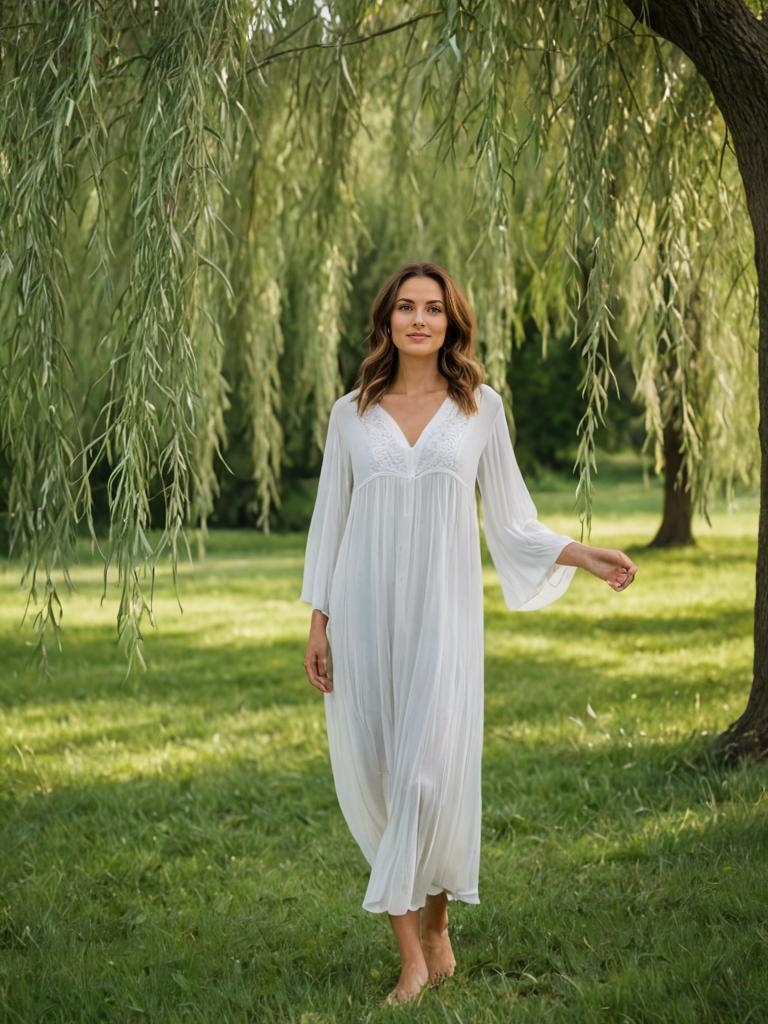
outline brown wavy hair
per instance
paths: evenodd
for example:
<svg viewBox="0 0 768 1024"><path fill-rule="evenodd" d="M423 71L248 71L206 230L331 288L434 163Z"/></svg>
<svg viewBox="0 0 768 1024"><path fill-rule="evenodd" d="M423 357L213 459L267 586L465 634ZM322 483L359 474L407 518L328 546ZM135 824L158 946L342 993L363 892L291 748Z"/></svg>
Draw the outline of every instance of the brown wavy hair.
<svg viewBox="0 0 768 1024"><path fill-rule="evenodd" d="M444 342L438 353L438 369L448 382L448 393L466 414L473 415L478 411L474 391L485 379L485 369L475 356L476 320L471 306L460 287L442 267L431 261L408 261L397 268L381 287L372 305L371 312L372 327L367 337L369 351L360 365L355 385L360 390L356 400L358 415L362 415L369 406L378 401L395 380L398 366L399 351L387 331L398 290L403 282L412 277L422 276L431 278L441 285L445 298L445 305L448 323Z"/></svg>

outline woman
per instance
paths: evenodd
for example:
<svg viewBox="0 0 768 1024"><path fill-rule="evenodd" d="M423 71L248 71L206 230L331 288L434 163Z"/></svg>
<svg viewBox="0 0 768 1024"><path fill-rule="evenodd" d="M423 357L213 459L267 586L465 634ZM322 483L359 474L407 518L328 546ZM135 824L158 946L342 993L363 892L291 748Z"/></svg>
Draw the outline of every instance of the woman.
<svg viewBox="0 0 768 1024"><path fill-rule="evenodd" d="M323 693L332 770L341 812L372 869L362 908L388 914L399 946L402 970L397 984L380 1005L405 1001L454 972L455 963L448 932L448 900L477 903L481 823L481 763L483 720L483 589L475 487L479 483L486 539L508 609L526 611L544 607L564 594L579 565L621 592L632 582L638 567L622 551L586 546L541 524L516 462L500 395L483 382L484 369L474 356L475 319L464 294L447 273L433 262L410 262L400 267L382 287L373 305L370 351L361 364L356 387L332 406L315 506L308 534L301 597L314 608L304 663L310 683Z"/></svg>

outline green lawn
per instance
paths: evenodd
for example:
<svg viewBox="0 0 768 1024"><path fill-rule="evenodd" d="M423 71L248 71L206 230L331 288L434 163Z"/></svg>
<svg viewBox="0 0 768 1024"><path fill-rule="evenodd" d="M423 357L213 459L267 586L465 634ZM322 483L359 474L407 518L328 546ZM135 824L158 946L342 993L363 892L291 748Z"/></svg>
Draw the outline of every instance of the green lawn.
<svg viewBox="0 0 768 1024"><path fill-rule="evenodd" d="M467 1024L510 1021L765 1022L768 1003L768 828L766 821L768 767L744 767L723 775L697 767L694 756L744 707L750 680L757 502L747 495L730 513L715 507L711 527L697 519L697 549L665 554L642 549L658 525L659 485L643 486L637 465L617 459L598 476L592 543L625 549L640 566L636 583L623 595L581 572L564 599L536 614L509 614L490 562L486 579L486 728L480 906L450 904L458 973L415 1006L379 1010L377 1002L397 980L398 960L387 918L361 910L368 870L338 811L327 753L321 694L308 685L302 663L310 612L298 599L305 537L214 533L206 562L182 570L180 611L165 575L156 597L157 632L146 629L147 672L128 682L115 638L116 592L100 607L101 570L86 557L72 570L78 593L65 597L63 653L51 655L54 680L39 684L27 663L31 628L18 629L25 598L15 563L5 569L0 586L2 754L0 843L0 1019L5 1022L178 1021L326 1022L401 1019ZM568 481L545 493L532 486L541 517L554 528L579 536Z"/></svg>

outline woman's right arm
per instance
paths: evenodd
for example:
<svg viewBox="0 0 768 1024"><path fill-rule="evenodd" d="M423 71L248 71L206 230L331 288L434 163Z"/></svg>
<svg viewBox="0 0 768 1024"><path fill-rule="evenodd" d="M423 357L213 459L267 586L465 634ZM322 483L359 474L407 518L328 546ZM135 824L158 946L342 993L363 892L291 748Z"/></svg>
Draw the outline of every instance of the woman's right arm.
<svg viewBox="0 0 768 1024"><path fill-rule="evenodd" d="M307 650L304 663L310 682L324 693L332 691L332 681L328 675L328 644L326 629L329 613L330 588L350 505L353 483L351 456L342 436L339 421L339 404L337 399L330 414L316 498L307 538L302 586L300 599L311 605L313 609Z"/></svg>

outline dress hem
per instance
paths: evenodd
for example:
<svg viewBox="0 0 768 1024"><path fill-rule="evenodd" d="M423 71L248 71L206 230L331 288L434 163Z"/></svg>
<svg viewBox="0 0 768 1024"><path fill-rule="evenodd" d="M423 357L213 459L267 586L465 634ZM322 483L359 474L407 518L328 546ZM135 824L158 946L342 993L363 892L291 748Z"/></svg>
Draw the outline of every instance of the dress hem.
<svg viewBox="0 0 768 1024"><path fill-rule="evenodd" d="M468 904L479 905L480 901L478 892L456 893L456 894L444 889L449 901L457 901L464 902ZM371 913L391 913L395 916L400 916L390 911L380 903L370 904L364 900L362 904L363 909ZM424 901L414 906L409 906L406 910L411 911L422 909L426 904L426 896L425 894ZM401 914L407 912L401 910Z"/></svg>

